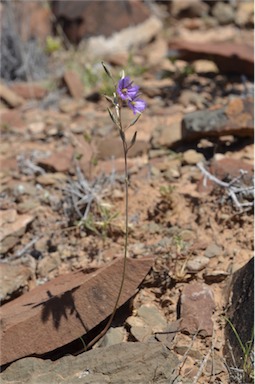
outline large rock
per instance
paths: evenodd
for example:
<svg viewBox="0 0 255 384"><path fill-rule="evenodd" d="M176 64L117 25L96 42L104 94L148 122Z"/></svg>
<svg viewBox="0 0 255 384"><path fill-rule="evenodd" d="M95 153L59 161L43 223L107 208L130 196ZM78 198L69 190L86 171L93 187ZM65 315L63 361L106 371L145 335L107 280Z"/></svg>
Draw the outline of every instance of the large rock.
<svg viewBox="0 0 255 384"><path fill-rule="evenodd" d="M22 359L14 363L1 374L1 384L21 383L34 384L39 383L48 384L67 383L74 384L78 383L87 384L127 384L156 383L160 384L173 382L175 369L178 365L178 360L175 354L163 347L161 343L124 343L94 350L82 354L78 356L66 356L56 361L47 360L43 360L33 357Z"/></svg>
<svg viewBox="0 0 255 384"><path fill-rule="evenodd" d="M52 10L58 23L60 23L68 39L73 43L78 43L84 38L101 35L108 37L118 31L131 25L135 25L144 21L149 17L150 13L148 8L140 2L124 1L119 2L103 1L65 1L59 0L57 1L51 1Z"/></svg>
<svg viewBox="0 0 255 384"><path fill-rule="evenodd" d="M213 293L209 286L198 282L194 282L185 286L181 295L181 327L183 331L189 334L194 334L199 333L199 335L203 337L212 336L213 332L213 328L212 315L215 308L215 304L214 300Z"/></svg>
<svg viewBox="0 0 255 384"><path fill-rule="evenodd" d="M226 324L225 335L225 352L228 363L230 367L237 364L238 368L243 368L244 362L244 354L239 341L232 328L234 328L242 343L245 347L252 340L254 325L254 257L249 262L240 269L234 273L233 277L230 284L229 295L229 306L225 317L231 322L232 326L228 323ZM235 361L233 363L232 353L234 355ZM251 353L253 353L253 347L251 347Z"/></svg>
<svg viewBox="0 0 255 384"><path fill-rule="evenodd" d="M227 106L223 108L212 110L205 110L192 112L185 115L182 122L182 131L183 139L199 139L205 137L218 137L226 135L234 135L240 137L253 137L254 131L253 123L254 119L254 108L253 110L254 98L248 97L245 99L240 99L238 98L231 100Z"/></svg>
<svg viewBox="0 0 255 384"><path fill-rule="evenodd" d="M168 47L172 50L178 50L179 58L186 61L192 61L204 59L208 59L214 61L221 72L243 74L252 77L254 76L254 52L253 45L248 45L230 42L218 43L196 43L185 41L171 41ZM232 64L234 59L234 65Z"/></svg>
<svg viewBox="0 0 255 384"><path fill-rule="evenodd" d="M86 55L90 57L101 57L107 57L112 54L116 55L120 52L126 52L132 48L136 48L149 42L158 34L162 27L162 22L155 16L151 16L149 8L143 2L126 0L120 1L96 1L90 0L88 1L52 1L52 9L58 23L60 23L67 37L72 43L77 44L84 40L85 43Z"/></svg>
<svg viewBox="0 0 255 384"><path fill-rule="evenodd" d="M29 292L9 303L3 305L0 311L1 325L1 347L5 353L1 354L0 365L5 364L29 355L41 355L67 344L83 335L106 319L112 312L120 284L123 265L123 259L118 259L105 267L91 274L87 274L81 271L61 276ZM119 306L123 304L134 295L135 291L150 269L152 262L151 258L135 260L127 259L126 278L120 300Z"/></svg>

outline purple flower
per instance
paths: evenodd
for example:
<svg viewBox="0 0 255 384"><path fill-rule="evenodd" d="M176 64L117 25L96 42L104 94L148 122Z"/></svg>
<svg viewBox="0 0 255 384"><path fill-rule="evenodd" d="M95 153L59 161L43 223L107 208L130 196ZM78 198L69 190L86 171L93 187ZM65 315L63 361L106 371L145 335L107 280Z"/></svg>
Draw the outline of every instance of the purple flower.
<svg viewBox="0 0 255 384"><path fill-rule="evenodd" d="M117 90L118 93L122 100L133 100L137 95L139 88L137 85L133 85L133 83L128 76L126 76L119 80Z"/></svg>
<svg viewBox="0 0 255 384"><path fill-rule="evenodd" d="M138 95L136 95L134 99L128 101L128 105L132 110L135 113L133 114L140 113L146 108L146 102L138 97L140 96Z"/></svg>

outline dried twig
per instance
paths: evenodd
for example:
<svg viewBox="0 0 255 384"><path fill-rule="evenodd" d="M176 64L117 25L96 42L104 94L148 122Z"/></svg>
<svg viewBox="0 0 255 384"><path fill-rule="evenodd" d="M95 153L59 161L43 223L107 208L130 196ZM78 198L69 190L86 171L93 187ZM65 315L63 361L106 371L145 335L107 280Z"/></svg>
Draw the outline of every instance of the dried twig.
<svg viewBox="0 0 255 384"><path fill-rule="evenodd" d="M212 181L221 187L225 188L229 197L231 198L235 206L241 211L246 207L250 208L254 205L254 201L247 201L241 202L242 198L250 199L254 200L254 196L253 194L254 190L254 186L245 186L243 182L243 177L248 173L240 168L240 175L235 178L229 182L226 182L219 179L214 175L212 175L209 171L205 169L202 163L198 163L197 166L201 172L204 176L204 185L206 186L207 179Z"/></svg>
<svg viewBox="0 0 255 384"><path fill-rule="evenodd" d="M197 383L199 379L202 374L204 368L208 360L211 353L212 353L211 348L206 355L203 359L203 360L197 373L193 380L192 384L196 384Z"/></svg>
<svg viewBox="0 0 255 384"><path fill-rule="evenodd" d="M67 186L63 189L67 196L70 200L71 205L76 214L82 221L87 219L93 203L100 205L103 197L107 194L108 188L112 183L113 181L111 177L101 176L94 181L90 183L84 176L79 166L77 164L76 168L76 172L77 180L73 181L74 180L69 181Z"/></svg>

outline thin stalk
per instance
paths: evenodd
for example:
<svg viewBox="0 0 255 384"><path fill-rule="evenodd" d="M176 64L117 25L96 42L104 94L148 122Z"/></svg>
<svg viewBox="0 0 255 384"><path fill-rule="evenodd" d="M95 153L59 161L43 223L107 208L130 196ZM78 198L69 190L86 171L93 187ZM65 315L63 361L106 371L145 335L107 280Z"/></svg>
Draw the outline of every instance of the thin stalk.
<svg viewBox="0 0 255 384"><path fill-rule="evenodd" d="M122 140L123 145L124 159L125 167L124 171L125 177L125 235L124 252L123 269L122 274L121 281L118 293L112 313L104 329L91 341L88 344L84 350L86 350L90 348L99 340L105 335L110 327L114 317L116 313L120 298L123 288L125 279L127 259L128 239L128 175L127 158L127 154L128 150L126 141Z"/></svg>

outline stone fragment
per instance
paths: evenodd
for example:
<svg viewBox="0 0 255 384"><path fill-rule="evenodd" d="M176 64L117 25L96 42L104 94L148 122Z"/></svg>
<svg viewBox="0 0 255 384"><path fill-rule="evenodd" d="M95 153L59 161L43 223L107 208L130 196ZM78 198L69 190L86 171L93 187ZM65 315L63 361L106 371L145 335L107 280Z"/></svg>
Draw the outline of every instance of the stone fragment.
<svg viewBox="0 0 255 384"><path fill-rule="evenodd" d="M37 182L42 185L58 185L63 182L66 181L67 178L65 174L60 172L55 172L57 173L47 173L40 175L36 178Z"/></svg>
<svg viewBox="0 0 255 384"><path fill-rule="evenodd" d="M64 73L64 82L65 82L70 93L73 98L78 99L82 98L84 94L84 87L77 73L71 70L69 70Z"/></svg>
<svg viewBox="0 0 255 384"><path fill-rule="evenodd" d="M208 13L209 9L209 5L199 0L181 0L183 1L176 0L172 0L170 6L171 14L175 17L183 17L181 16L185 15L185 17L190 18L206 16Z"/></svg>
<svg viewBox="0 0 255 384"><path fill-rule="evenodd" d="M178 51L180 59L187 61L204 60L213 60L221 72L226 73L233 73L244 74L253 77L254 71L254 50L252 45L246 45L242 43L219 42L215 43L196 43L185 41L171 41L168 48ZM235 65L233 65L233 57L235 57Z"/></svg>
<svg viewBox="0 0 255 384"><path fill-rule="evenodd" d="M57 150L48 157L39 160L38 165L47 170L51 172L66 172L70 170L72 166L72 162L73 156L74 151L72 146L67 146L67 147Z"/></svg>
<svg viewBox="0 0 255 384"><path fill-rule="evenodd" d="M240 2L238 5L238 7L235 16L235 23L239 26L243 27L250 23L250 24L254 24L254 19L253 21L254 15L254 6L253 2Z"/></svg>
<svg viewBox="0 0 255 384"><path fill-rule="evenodd" d="M229 273L225 271L221 270L214 270L212 271L206 271L203 273L203 277L204 281L208 284L217 283L219 283L225 280L229 275Z"/></svg>
<svg viewBox="0 0 255 384"><path fill-rule="evenodd" d="M204 256L208 258L212 258L218 256L222 254L222 247L221 247L214 243L210 243L212 244L209 244L205 251Z"/></svg>
<svg viewBox="0 0 255 384"><path fill-rule="evenodd" d="M202 73L200 74L209 73L217 73L219 72L218 68L214 62L210 60L195 60L193 64L195 73Z"/></svg>
<svg viewBox="0 0 255 384"><path fill-rule="evenodd" d="M59 107L60 111L65 113L67 114L71 114L75 115L84 105L84 101L80 99L79 100L75 99L62 99L59 103Z"/></svg>
<svg viewBox="0 0 255 384"><path fill-rule="evenodd" d="M10 107L14 108L19 106L23 104L24 103L24 99L19 96L2 83L0 81L0 98L4 100Z"/></svg>
<svg viewBox="0 0 255 384"><path fill-rule="evenodd" d="M226 107L220 109L197 111L186 114L183 119L182 124L182 131L183 139L201 139L207 137L217 137L229 135L232 135L240 137L253 137L253 121L254 117L253 102L253 98L248 98L244 99L237 99L230 101Z"/></svg>
<svg viewBox="0 0 255 384"><path fill-rule="evenodd" d="M254 321L254 257L248 262L242 268L236 271L233 275L227 290L228 309L225 317L231 322L232 327L226 321L225 336L225 346L224 350L227 361L230 367L234 364L239 368L243 369L244 359L244 353L236 335L232 328L234 328L244 347L247 343L252 342L250 356L246 356L247 360L246 363L249 364L253 358L253 349L254 341L253 337ZM233 356L233 355L235 360L233 363Z"/></svg>
<svg viewBox="0 0 255 384"><path fill-rule="evenodd" d="M90 274L80 271L61 276L36 288L13 301L4 305L0 310L1 322L1 347L6 351L1 356L0 365L5 364L32 354L41 355L67 344L85 334L108 317L113 309L121 279L121 275L123 267L123 259L117 259L109 265ZM154 259L146 258L147 259L127 260L126 278L119 305L123 304L133 296L137 287L145 277L152 265ZM83 340L88 343L85 335Z"/></svg>
<svg viewBox="0 0 255 384"><path fill-rule="evenodd" d="M152 141L153 141L153 146L156 148L164 146L165 147L170 147L174 145L182 140L182 124L183 114L179 113L173 115L168 117L164 117L160 122L158 126L154 129Z"/></svg>
<svg viewBox="0 0 255 384"><path fill-rule="evenodd" d="M165 318L154 305L143 305L138 309L137 314L148 326L150 326L153 331L154 332L161 331L167 326L167 322Z"/></svg>
<svg viewBox="0 0 255 384"><path fill-rule="evenodd" d="M183 155L183 163L186 164L191 165L195 165L200 162L203 162L205 159L202 153L200 153L193 149L188 149L190 150L185 151Z"/></svg>
<svg viewBox="0 0 255 384"><path fill-rule="evenodd" d="M20 129L25 129L25 124L22 118L22 115L20 111L15 109L14 110L2 111L0 111L0 122L1 130L3 130L8 131L10 128L15 130L16 129L22 130Z"/></svg>
<svg viewBox="0 0 255 384"><path fill-rule="evenodd" d="M51 272L57 269L61 264L61 258L59 252L52 252L48 255L47 255L40 260L38 261L37 272L41 277L45 277L47 278Z"/></svg>
<svg viewBox="0 0 255 384"><path fill-rule="evenodd" d="M194 334L199 333L199 335L203 337L212 336L213 332L213 328L212 315L215 308L215 304L212 291L207 285L195 282L185 286L181 295L181 328L189 334Z"/></svg>
<svg viewBox="0 0 255 384"><path fill-rule="evenodd" d="M32 123L31 122L28 126L28 129L30 133L35 134L39 134L44 132L45 127L45 123L42 121L37 121Z"/></svg>
<svg viewBox="0 0 255 384"><path fill-rule="evenodd" d="M135 337L135 339L141 342L148 341L152 335L156 332L160 332L166 329L167 325L166 319L162 315L155 306L151 305L142 305L137 312L137 316L132 316L127 319L126 322L131 328L130 329L131 334Z"/></svg>
<svg viewBox="0 0 255 384"><path fill-rule="evenodd" d="M219 24L224 25L228 24L232 22L233 22L235 16L235 12L231 4L227 4L222 2L216 2L213 8L212 13L214 17L218 20Z"/></svg>
<svg viewBox="0 0 255 384"><path fill-rule="evenodd" d="M124 327L111 327L103 338L103 339L99 341L98 345L101 347L106 347L117 344L121 343L124 341L125 333L126 333Z"/></svg>
<svg viewBox="0 0 255 384"><path fill-rule="evenodd" d="M38 100L42 99L46 96L47 92L47 89L40 84L35 82L14 82L10 87L11 90L21 97L27 100L31 99L35 99Z"/></svg>
<svg viewBox="0 0 255 384"><path fill-rule="evenodd" d="M100 58L109 56L113 53L128 52L132 49L138 48L150 43L155 37L159 35L163 25L161 20L153 14L143 22L138 24L132 23L127 27L109 37L105 37L105 35L95 36L88 39L85 44L86 50L90 58ZM142 3L130 1L128 3L136 4L145 5Z"/></svg>
<svg viewBox="0 0 255 384"><path fill-rule="evenodd" d="M5 222L5 223L0 229L0 245L1 253L5 253L15 245L19 240L20 236L22 236L25 232L27 225L33 221L34 217L30 215L26 214L22 215L17 215L17 216L13 222Z"/></svg>
<svg viewBox="0 0 255 384"><path fill-rule="evenodd" d="M28 282L32 276L31 270L29 268L22 265L13 265L5 263L0 263L0 300L2 304L19 296L26 292L28 289Z"/></svg>
<svg viewBox="0 0 255 384"><path fill-rule="evenodd" d="M30 357L19 360L10 365L1 375L1 380L2 384L7 384L17 381L21 383L33 384L37 383L50 384L54 384L66 382L71 384L126 384L149 383L162 384L163 382L171 383L175 379L174 372L179 362L175 354L165 348L159 343L133 343L123 343L103 348L98 348L81 354L77 356L65 356L55 361L39 359L34 357Z"/></svg>
<svg viewBox="0 0 255 384"><path fill-rule="evenodd" d="M206 267L209 262L208 258L203 256L198 256L193 259L189 260L186 265L188 272L197 272L202 270Z"/></svg>

